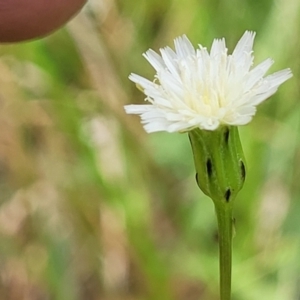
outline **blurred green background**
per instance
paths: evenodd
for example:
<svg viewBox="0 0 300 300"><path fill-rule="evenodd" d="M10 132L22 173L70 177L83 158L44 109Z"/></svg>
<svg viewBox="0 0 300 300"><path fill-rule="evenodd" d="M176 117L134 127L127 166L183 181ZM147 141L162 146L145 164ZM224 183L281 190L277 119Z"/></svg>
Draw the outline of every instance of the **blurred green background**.
<svg viewBox="0 0 300 300"><path fill-rule="evenodd" d="M202 194L195 182L192 155L187 135L162 133L147 135L142 128L138 117L125 115L123 105L130 103L142 103L144 97L127 78L131 72L153 79L154 71L141 54L149 48L156 50L167 45L172 46L174 37L186 33L195 46L201 44L210 47L213 38L225 37L230 52L246 29L258 32L255 43L255 64L270 56L276 61L271 72L290 67L295 76L281 87L277 94L260 106L252 123L240 129L248 169L246 183L235 204L236 234L234 239L233 280L233 300L300 300L300 86L300 0L231 1L205 0L156 0L150 1L94 0L65 28L41 40L18 44L0 46L0 279L0 300L79 300L83 299L96 300L218 300L218 249L215 216L211 200Z"/></svg>

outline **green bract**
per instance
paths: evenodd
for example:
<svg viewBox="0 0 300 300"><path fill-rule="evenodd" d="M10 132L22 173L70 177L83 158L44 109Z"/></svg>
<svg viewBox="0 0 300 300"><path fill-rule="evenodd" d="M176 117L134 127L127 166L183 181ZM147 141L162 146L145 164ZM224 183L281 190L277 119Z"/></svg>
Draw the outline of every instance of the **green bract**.
<svg viewBox="0 0 300 300"><path fill-rule="evenodd" d="M210 197L215 203L220 201L226 203L231 202L236 196L239 191L242 187L245 179L245 167L243 151L239 137L238 128L235 126L222 126L214 131L195 129L189 132L189 136L192 147L196 171L196 178L198 185L203 192Z"/></svg>

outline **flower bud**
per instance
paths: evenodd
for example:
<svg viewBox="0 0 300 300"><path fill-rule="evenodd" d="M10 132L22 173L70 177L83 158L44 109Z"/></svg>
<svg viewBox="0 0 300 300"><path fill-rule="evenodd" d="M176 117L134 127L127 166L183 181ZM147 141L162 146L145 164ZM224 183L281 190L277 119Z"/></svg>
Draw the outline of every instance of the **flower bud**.
<svg viewBox="0 0 300 300"><path fill-rule="evenodd" d="M239 137L238 128L235 126L222 126L214 131L195 129L189 132L189 136L192 147L196 172L196 177L197 183L201 190L215 202L220 202L227 203L232 201L242 187L245 179L246 172L245 168L243 151Z"/></svg>

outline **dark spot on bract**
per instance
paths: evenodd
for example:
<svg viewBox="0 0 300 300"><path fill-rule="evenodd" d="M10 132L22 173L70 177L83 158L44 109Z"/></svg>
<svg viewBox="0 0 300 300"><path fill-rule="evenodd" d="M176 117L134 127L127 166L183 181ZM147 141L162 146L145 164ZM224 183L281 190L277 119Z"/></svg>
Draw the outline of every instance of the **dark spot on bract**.
<svg viewBox="0 0 300 300"><path fill-rule="evenodd" d="M228 188L225 193L224 196L227 202L229 202L231 194L231 192L230 188Z"/></svg>
<svg viewBox="0 0 300 300"><path fill-rule="evenodd" d="M211 177L212 173L212 164L211 159L207 159L206 164L206 168L208 176Z"/></svg>
<svg viewBox="0 0 300 300"><path fill-rule="evenodd" d="M240 167L241 173L241 177L243 181L245 180L246 172L245 166L242 160L240 160Z"/></svg>
<svg viewBox="0 0 300 300"><path fill-rule="evenodd" d="M225 128L224 136L224 140L226 144L228 144L229 136L229 134L230 132L228 127Z"/></svg>
<svg viewBox="0 0 300 300"><path fill-rule="evenodd" d="M199 186L198 176L198 173L196 173L195 176L196 181Z"/></svg>

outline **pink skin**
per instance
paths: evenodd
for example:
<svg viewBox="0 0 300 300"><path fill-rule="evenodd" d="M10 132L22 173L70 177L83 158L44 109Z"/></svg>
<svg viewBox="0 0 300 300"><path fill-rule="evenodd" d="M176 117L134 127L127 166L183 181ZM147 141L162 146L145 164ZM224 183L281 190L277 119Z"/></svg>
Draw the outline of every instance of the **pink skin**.
<svg viewBox="0 0 300 300"><path fill-rule="evenodd" d="M4 43L11 42L17 42L42 37L52 32L65 24L70 19L77 14L86 2L86 0L0 0L0 42Z"/></svg>

